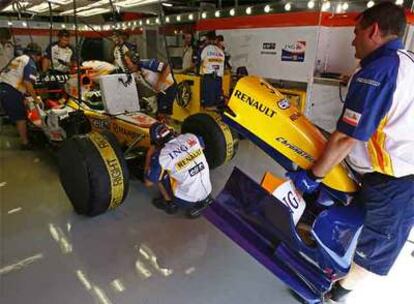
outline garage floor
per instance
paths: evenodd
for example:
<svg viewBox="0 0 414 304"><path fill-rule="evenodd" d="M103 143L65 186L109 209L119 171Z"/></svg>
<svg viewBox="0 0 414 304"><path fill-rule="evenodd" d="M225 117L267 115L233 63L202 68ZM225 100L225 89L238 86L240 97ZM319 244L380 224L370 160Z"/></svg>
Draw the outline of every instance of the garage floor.
<svg viewBox="0 0 414 304"><path fill-rule="evenodd" d="M48 151L19 151L17 134L11 126L2 126L0 141L1 261L0 266L1 304L62 304L66 303L97 304L177 304L192 303L196 304L255 303L296 303L282 283L260 264L224 235L205 219L189 220L179 216L169 216L151 206L150 201L153 194L137 181L132 181L128 197L122 208L95 218L85 218L75 214L59 183L54 158ZM386 278L377 278L354 293L351 303L412 303L412 276L414 272L413 245L408 243L392 273ZM235 164L258 180L264 171L281 172L275 163L249 142L242 141L239 153L233 162L211 173L216 194L220 191Z"/></svg>

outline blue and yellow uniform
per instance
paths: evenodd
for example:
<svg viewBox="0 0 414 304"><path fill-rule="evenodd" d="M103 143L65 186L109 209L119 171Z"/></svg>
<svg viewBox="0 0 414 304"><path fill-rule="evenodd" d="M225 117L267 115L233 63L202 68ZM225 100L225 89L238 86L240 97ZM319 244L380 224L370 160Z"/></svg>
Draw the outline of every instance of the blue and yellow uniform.
<svg viewBox="0 0 414 304"><path fill-rule="evenodd" d="M183 134L170 140L158 151L152 156L151 161L150 168L147 173L147 179L154 183L162 182L170 192L170 195L174 197L174 202L179 206L185 208L190 208L196 203L205 200L210 194L212 189L209 172L209 167L203 152L203 143L201 139L192 134Z"/></svg>
<svg viewBox="0 0 414 304"><path fill-rule="evenodd" d="M367 211L364 226L358 245L355 258L355 262L369 271L382 275L387 274L403 246L414 223L414 72L414 54L403 49L403 43L399 38L389 42L362 60L359 69L355 72L352 78L342 114L337 125L337 130L359 140L346 160L351 167L362 176L362 184L361 189L354 199L354 203L360 203L365 205Z"/></svg>
<svg viewBox="0 0 414 304"><path fill-rule="evenodd" d="M32 82L33 84L36 80L37 70L36 64L30 56L26 55L22 55L13 59L0 75L0 98L3 107L6 113L13 122L27 119L26 118L26 112L24 102L24 95L26 92L26 88L24 84L24 81Z"/></svg>
<svg viewBox="0 0 414 304"><path fill-rule="evenodd" d="M196 63L199 68L199 72L201 76L201 102L203 106L215 106L220 104L222 100L222 80L224 73L225 55L222 49L217 46L213 44L210 44L201 49L197 57L197 63Z"/></svg>
<svg viewBox="0 0 414 304"><path fill-rule="evenodd" d="M157 93L157 99L158 113L162 114L171 115L173 110L173 103L177 93L177 88L176 84L167 64L163 63L156 59L150 59L146 60L140 60L139 63L140 74L145 82Z"/></svg>

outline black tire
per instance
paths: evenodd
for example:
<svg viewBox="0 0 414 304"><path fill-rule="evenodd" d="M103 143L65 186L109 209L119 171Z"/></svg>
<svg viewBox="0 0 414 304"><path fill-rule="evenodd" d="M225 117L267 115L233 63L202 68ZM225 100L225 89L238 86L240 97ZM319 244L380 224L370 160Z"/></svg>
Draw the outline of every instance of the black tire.
<svg viewBox="0 0 414 304"><path fill-rule="evenodd" d="M114 209L121 205L125 198L128 192L129 182L129 174L125 160L116 138L108 130L101 133L93 132L83 135L76 135L66 141L58 153L58 162L60 181L73 206L74 210L79 214L90 216L95 216L103 213L110 209ZM102 155L96 144L104 146L108 154L106 160ZM109 170L109 164L113 170Z"/></svg>
<svg viewBox="0 0 414 304"><path fill-rule="evenodd" d="M216 114L204 113L197 113L186 118L182 124L181 133L191 133L201 137L204 141L205 145L205 150L204 150L210 169L217 168L234 157L238 148L238 137L236 133L223 123L220 116Z"/></svg>

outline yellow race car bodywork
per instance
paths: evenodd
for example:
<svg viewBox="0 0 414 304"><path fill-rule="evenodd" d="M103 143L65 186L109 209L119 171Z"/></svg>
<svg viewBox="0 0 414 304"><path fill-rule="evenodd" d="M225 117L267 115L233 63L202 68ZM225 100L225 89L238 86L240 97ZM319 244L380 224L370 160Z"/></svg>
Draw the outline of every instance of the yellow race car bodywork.
<svg viewBox="0 0 414 304"><path fill-rule="evenodd" d="M115 135L118 141L122 147L128 146L128 147L132 145L138 147L150 147L149 132L149 127L157 120L143 113L124 114L115 116L109 115L102 111L90 109L71 100L66 104L70 107L76 110L82 110L88 119L93 130L97 131L104 130L108 130ZM140 141L137 141L138 137Z"/></svg>
<svg viewBox="0 0 414 304"><path fill-rule="evenodd" d="M185 107L180 106L178 102L174 102L173 109L173 113L171 118L177 121L183 121L189 116L197 113L204 112L201 105L201 76L194 74L182 74L178 73L174 75L175 79L178 85L179 84L186 81L190 83L191 91L191 99ZM228 97L230 93L231 77L230 72L226 71L224 75L222 85L223 95Z"/></svg>
<svg viewBox="0 0 414 304"><path fill-rule="evenodd" d="M318 158L324 149L327 141L320 131L293 105L276 89L263 79L253 76L248 76L239 80L233 92L228 104L229 111L225 113L225 120L232 126L239 130L243 130L242 134L248 134L247 136L257 143L271 156L275 158L275 154L280 154L300 167L305 169L310 167L314 161ZM342 192L351 193L356 191L357 186L351 178L347 169L344 164L339 164L324 178L323 183L331 188Z"/></svg>

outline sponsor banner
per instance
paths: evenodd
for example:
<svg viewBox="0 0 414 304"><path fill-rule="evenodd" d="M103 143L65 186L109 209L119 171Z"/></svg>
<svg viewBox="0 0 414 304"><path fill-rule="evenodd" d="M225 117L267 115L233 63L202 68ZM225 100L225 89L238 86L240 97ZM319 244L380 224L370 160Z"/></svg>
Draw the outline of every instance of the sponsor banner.
<svg viewBox="0 0 414 304"><path fill-rule="evenodd" d="M277 55L276 47L276 43L274 42L263 42L262 44L262 48L261 55Z"/></svg>
<svg viewBox="0 0 414 304"><path fill-rule="evenodd" d="M306 41L296 41L298 42L289 43L285 45L282 49L281 61L301 62L305 62L306 47Z"/></svg>
<svg viewBox="0 0 414 304"><path fill-rule="evenodd" d="M312 79L316 60L317 35L319 27L309 26L304 27L263 28L249 29L221 30L216 33L223 35L226 43L226 50L231 56L231 63L234 68L241 67L246 67L250 75L259 75L264 78L278 80L282 80L300 82L308 82Z"/></svg>

